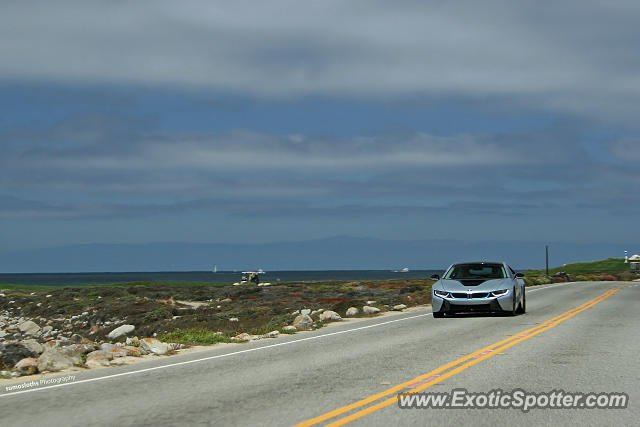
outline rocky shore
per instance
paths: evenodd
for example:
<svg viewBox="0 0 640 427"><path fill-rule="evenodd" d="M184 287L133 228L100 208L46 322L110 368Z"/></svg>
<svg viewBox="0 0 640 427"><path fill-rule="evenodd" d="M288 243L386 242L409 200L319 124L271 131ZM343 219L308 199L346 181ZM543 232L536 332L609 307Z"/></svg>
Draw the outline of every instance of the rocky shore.
<svg viewBox="0 0 640 427"><path fill-rule="evenodd" d="M20 289L0 289L0 377L5 379L48 372L57 372L73 369L89 369L130 363L135 358L172 355L192 345L222 342L244 342L262 339L269 339L303 330L311 330L347 317L374 316L385 311L401 311L411 306L429 304L431 280L397 280L368 282L322 282L274 285L269 287L218 285L131 284L112 286L80 287L28 292Z"/></svg>
<svg viewBox="0 0 640 427"><path fill-rule="evenodd" d="M149 354L160 355L170 354L184 347L184 344L162 342L155 338L124 337L124 341L111 342L107 341L98 342L92 341L78 334L67 335L56 329L48 322L42 327L33 320L12 317L5 311L0 314L0 327L2 331L0 341L0 378L11 378L39 373L64 371L72 367L92 368L124 364L129 356L138 357ZM132 333L136 328L132 325L123 325L110 331L109 337L114 340Z"/></svg>

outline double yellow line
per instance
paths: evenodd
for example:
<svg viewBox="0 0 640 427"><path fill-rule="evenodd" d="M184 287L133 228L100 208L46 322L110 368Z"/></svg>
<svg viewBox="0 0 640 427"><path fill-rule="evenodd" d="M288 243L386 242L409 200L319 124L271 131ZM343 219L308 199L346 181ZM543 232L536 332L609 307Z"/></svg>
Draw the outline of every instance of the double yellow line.
<svg viewBox="0 0 640 427"><path fill-rule="evenodd" d="M531 328L479 350L466 356L442 366L430 372L390 388L382 392L295 425L294 427L305 427L314 425L362 407L390 395L400 392L408 387L413 386L411 390L405 392L404 394L416 393L455 375L482 361L487 359L523 341L552 328L583 311L595 305L619 291L620 288L612 288L601 295L581 305ZM392 397L328 424L325 426L340 426L396 403L398 398L396 394Z"/></svg>

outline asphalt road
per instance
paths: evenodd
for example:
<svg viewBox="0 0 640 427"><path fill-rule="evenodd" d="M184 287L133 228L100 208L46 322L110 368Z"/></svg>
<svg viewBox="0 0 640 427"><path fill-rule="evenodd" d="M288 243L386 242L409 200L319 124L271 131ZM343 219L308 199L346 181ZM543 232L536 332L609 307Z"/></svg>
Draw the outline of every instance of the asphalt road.
<svg viewBox="0 0 640 427"><path fill-rule="evenodd" d="M640 283L586 282L527 289L528 314L513 317L476 315L434 320L428 310L324 328L317 331L239 345L214 348L201 353L159 358L151 362L75 374L77 380L64 386L31 388L22 393L0 391L0 421L6 426L61 425L244 425L287 426L307 421L373 396L369 402L312 425L324 425L351 417L350 425L486 425L509 424L530 425L637 425L640 415ZM376 408L399 392L384 392L400 384L418 383L394 388L401 391L448 392L461 387L473 392L520 389L540 393L559 389L577 392L625 392L630 396L627 409L533 409L525 414L519 409L400 409L395 403ZM493 350L472 354L500 341L507 341ZM453 365L436 376L427 374L447 364ZM613 288L621 288L606 298L594 299ZM568 312L590 301L594 305L583 310ZM543 323L564 313L553 323ZM520 332L537 327L526 336ZM469 357L458 364L450 362Z"/></svg>

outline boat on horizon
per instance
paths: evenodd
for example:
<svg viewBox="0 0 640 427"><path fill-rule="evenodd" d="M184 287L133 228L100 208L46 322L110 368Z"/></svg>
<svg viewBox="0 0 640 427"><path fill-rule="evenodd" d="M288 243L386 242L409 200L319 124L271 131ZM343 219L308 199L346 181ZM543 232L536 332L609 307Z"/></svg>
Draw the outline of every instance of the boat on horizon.
<svg viewBox="0 0 640 427"><path fill-rule="evenodd" d="M398 273L408 273L410 271L408 267L405 267L399 270L393 270L393 272Z"/></svg>

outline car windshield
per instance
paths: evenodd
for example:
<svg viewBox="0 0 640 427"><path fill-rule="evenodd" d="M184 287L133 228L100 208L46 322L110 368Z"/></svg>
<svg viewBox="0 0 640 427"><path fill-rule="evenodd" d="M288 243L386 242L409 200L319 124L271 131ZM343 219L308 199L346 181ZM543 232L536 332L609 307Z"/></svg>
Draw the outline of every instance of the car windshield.
<svg viewBox="0 0 640 427"><path fill-rule="evenodd" d="M452 266L445 274L444 279L492 279L507 278L506 273L503 265L499 264L475 263L468 263L464 264L457 264Z"/></svg>

